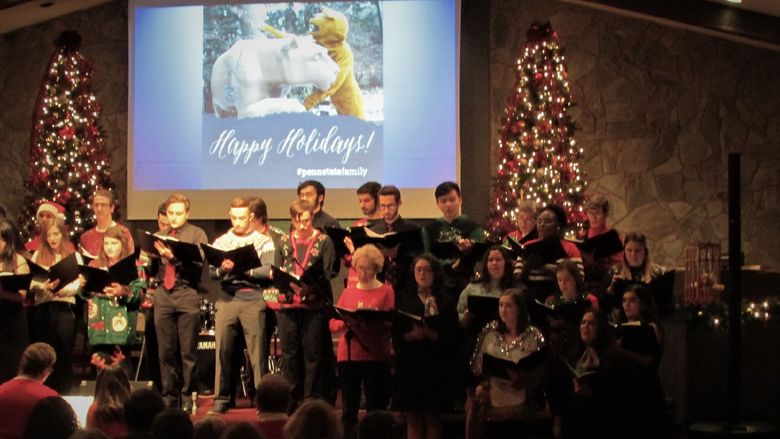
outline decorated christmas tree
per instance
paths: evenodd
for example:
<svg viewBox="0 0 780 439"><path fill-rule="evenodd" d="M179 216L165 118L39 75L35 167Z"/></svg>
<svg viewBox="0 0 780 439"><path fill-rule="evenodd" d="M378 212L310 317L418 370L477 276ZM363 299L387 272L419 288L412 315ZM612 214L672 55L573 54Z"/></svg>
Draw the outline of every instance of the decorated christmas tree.
<svg viewBox="0 0 780 439"><path fill-rule="evenodd" d="M581 235L586 217L583 208L585 182L579 163L583 150L577 146L574 139L575 126L568 111L572 104L567 70L558 37L549 23L534 23L527 32L527 42L517 63L517 78L506 107L497 152L497 171L493 181L491 204L488 220L488 231L497 237L515 229L519 202L528 201L540 208L549 204L560 204L567 212L567 219L575 235Z"/></svg>
<svg viewBox="0 0 780 439"><path fill-rule="evenodd" d="M29 176L25 183L27 190L24 208L19 217L19 225L25 239L31 237L35 230L35 215L37 207L42 201L53 201L65 207L66 222L72 238L76 237L84 230L92 226L94 220L89 198L97 188L113 189L110 172L109 157L105 148L105 135L100 126L101 109L91 89L93 69L79 51L81 37L75 31L64 31L55 42L56 49L46 69L39 91L34 112L30 143Z"/></svg>

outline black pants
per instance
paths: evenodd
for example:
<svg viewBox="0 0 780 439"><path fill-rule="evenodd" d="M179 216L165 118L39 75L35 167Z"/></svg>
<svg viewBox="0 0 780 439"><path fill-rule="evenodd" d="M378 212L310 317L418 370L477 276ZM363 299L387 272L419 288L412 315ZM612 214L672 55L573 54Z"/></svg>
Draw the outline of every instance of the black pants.
<svg viewBox="0 0 780 439"><path fill-rule="evenodd" d="M155 292L154 317L158 344L162 386L162 396L168 406L175 406L189 400L192 392L197 391L196 369L197 357L197 338L200 322L200 314L199 297L194 289L187 287L178 287L170 292L163 287L159 287Z"/></svg>
<svg viewBox="0 0 780 439"><path fill-rule="evenodd" d="M67 395L72 385L73 377L73 351L75 340L76 325L73 311L74 305L63 301L50 301L34 306L28 312L30 342L43 342L52 346L56 353L57 357L53 372L46 381L46 385L57 391L61 395Z"/></svg>
<svg viewBox="0 0 780 439"><path fill-rule="evenodd" d="M292 397L292 409L305 398L312 397L323 399L333 404L335 400L335 361L332 342L327 320L321 309L286 309L277 313L279 336L283 352L282 357L282 373L292 385L291 393Z"/></svg>
<svg viewBox="0 0 780 439"><path fill-rule="evenodd" d="M391 390L391 379L390 366L389 362L369 361L356 361L350 362L344 361L338 363L342 394L343 408L342 422L343 422L345 435L347 435L357 423L358 413L360 404L361 386L365 393L366 411L386 410L390 402Z"/></svg>
<svg viewBox="0 0 780 439"><path fill-rule="evenodd" d="M159 355L159 349L157 340L156 327L154 321L154 308L142 310L145 317L145 327L144 338L145 342L144 363L144 376L146 380L153 381L156 389L161 391L161 377Z"/></svg>
<svg viewBox="0 0 780 439"><path fill-rule="evenodd" d="M17 375L18 368L21 357L28 344L28 324L25 309L21 303L15 303L3 300L0 300L0 384L13 378Z"/></svg>

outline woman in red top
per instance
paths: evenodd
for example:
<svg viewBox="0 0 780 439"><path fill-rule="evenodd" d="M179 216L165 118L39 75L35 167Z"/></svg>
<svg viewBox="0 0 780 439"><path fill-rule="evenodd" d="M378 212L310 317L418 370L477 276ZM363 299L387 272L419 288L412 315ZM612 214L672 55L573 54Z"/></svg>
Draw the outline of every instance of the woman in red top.
<svg viewBox="0 0 780 439"><path fill-rule="evenodd" d="M342 320L330 320L331 331L340 333L337 356L341 380L342 398L344 403L342 420L345 432L349 432L356 424L360 401L361 383L366 397L366 407L368 411L387 409L391 392L390 356L391 350L390 323L384 322L359 320L345 315L346 322ZM391 286L379 281L375 276L382 270L384 259L381 253L374 245L368 244L356 250L352 258L352 265L358 272L358 281L355 286L344 289L338 301L338 307L349 310L368 309L382 311L389 311L395 307L394 292Z"/></svg>

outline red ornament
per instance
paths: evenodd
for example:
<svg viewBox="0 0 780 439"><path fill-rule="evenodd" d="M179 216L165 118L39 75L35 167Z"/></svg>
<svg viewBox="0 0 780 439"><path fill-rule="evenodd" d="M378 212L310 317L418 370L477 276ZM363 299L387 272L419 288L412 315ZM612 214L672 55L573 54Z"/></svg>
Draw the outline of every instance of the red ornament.
<svg viewBox="0 0 780 439"><path fill-rule="evenodd" d="M76 131L75 127L70 126L66 126L59 130L59 135L63 138L67 139L71 139L75 136Z"/></svg>

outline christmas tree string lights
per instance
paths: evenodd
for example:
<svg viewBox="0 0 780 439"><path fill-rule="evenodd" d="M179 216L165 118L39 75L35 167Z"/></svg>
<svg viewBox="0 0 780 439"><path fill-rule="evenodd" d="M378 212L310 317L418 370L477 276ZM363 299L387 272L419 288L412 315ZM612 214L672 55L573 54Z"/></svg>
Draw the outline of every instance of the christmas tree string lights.
<svg viewBox="0 0 780 439"><path fill-rule="evenodd" d="M25 184L27 191L23 210L19 216L20 231L26 240L35 234L35 215L38 204L46 200L57 202L66 208L66 222L72 239L91 226L94 220L89 198L97 188L113 189L108 155L105 146L105 134L100 126L101 107L91 89L93 68L79 51L81 38L75 31L64 31L54 43L56 48L44 74L34 112L30 142L29 175Z"/></svg>
<svg viewBox="0 0 780 439"><path fill-rule="evenodd" d="M586 182L579 164L583 151L574 141L575 125L567 112L572 103L567 70L558 37L549 23L533 23L527 34L527 42L517 63L517 79L505 110L497 152L497 170L493 182L491 204L487 227L492 236L500 236L515 230L519 202L528 201L539 207L554 204L562 205L567 214L567 219L575 235L582 237L586 217L583 206Z"/></svg>

